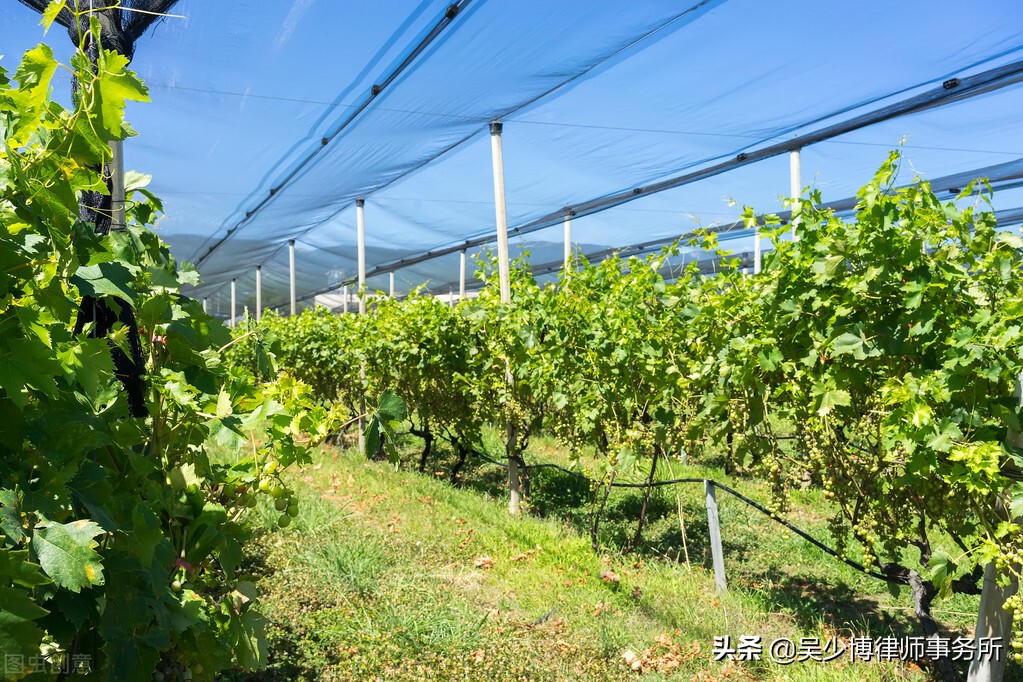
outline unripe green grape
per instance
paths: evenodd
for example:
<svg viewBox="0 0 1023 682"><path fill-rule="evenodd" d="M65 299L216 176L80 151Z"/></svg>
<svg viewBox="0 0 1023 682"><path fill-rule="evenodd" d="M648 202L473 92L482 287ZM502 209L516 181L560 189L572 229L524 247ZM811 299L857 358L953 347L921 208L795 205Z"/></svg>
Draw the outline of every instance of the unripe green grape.
<svg viewBox="0 0 1023 682"><path fill-rule="evenodd" d="M182 590L182 583L178 580L173 580L170 586L173 592L177 593Z"/></svg>
<svg viewBox="0 0 1023 682"><path fill-rule="evenodd" d="M288 508L288 500L282 497L275 500L274 506L277 511L283 511Z"/></svg>
<svg viewBox="0 0 1023 682"><path fill-rule="evenodd" d="M286 514L282 514L279 518L277 522L278 526L283 529L290 525L292 518Z"/></svg>
<svg viewBox="0 0 1023 682"><path fill-rule="evenodd" d="M287 492L285 486L275 485L270 488L270 493L273 498L278 499L282 498Z"/></svg>
<svg viewBox="0 0 1023 682"><path fill-rule="evenodd" d="M297 517L299 509L297 504L289 504L287 507L287 514L291 517Z"/></svg>
<svg viewBox="0 0 1023 682"><path fill-rule="evenodd" d="M272 488L273 484L269 478L263 478L259 481L258 488L261 492L265 493L269 492Z"/></svg>

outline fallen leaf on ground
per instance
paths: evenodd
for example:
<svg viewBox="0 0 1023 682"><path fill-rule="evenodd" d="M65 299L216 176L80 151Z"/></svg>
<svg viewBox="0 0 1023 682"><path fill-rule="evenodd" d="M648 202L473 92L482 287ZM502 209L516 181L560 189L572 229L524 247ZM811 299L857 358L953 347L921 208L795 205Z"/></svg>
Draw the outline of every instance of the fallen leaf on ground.
<svg viewBox="0 0 1023 682"><path fill-rule="evenodd" d="M610 583L618 583L620 580L620 576L612 570L608 569L608 570L601 572L599 576L603 581Z"/></svg>

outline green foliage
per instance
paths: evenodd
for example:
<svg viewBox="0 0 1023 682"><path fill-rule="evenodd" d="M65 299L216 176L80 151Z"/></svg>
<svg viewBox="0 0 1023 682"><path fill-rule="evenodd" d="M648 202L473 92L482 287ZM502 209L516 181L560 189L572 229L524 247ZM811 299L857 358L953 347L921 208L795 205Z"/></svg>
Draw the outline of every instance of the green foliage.
<svg viewBox="0 0 1023 682"><path fill-rule="evenodd" d="M922 585L921 604L955 589L976 590L977 566L995 560L1004 578L1019 571L1023 536L1019 523L1022 449L1005 435L1021 429L1016 383L1023 366L1020 339L1023 314L1023 238L997 229L984 186L972 183L955 199L941 202L924 181L896 189L899 154L894 152L860 194L855 216L845 220L821 208L816 193L794 205L799 239L775 217L746 214L748 223L762 222L774 245L757 277L744 276L728 253L718 250L720 270L701 276L695 263L666 281L663 264L677 246L643 260L612 258L595 265L580 259L556 284L538 286L522 262L512 267L512 303L501 303L491 261L481 261L482 292L452 308L417 292L404 300L372 299L372 315L334 318L321 311L266 325L293 351L284 365L327 374L320 397L358 401L391 389L408 404L416 431L435 431L462 445L477 444L485 424L510 434L507 455L520 455L531 435L547 431L576 453L595 450L604 456L597 477L619 476L647 455L699 457L703 445L722 446L732 464L763 473L775 493L774 510L782 512L794 487L819 486L835 508L830 527L841 550L856 542L868 567L882 572L892 584ZM716 251L717 242L711 233L697 237L697 245ZM917 566L907 565L906 548L915 549Z"/></svg>
<svg viewBox="0 0 1023 682"><path fill-rule="evenodd" d="M194 268L177 268L166 247L146 226L162 209L139 175L129 175L129 229L101 237L79 218L78 195L89 190L108 191L100 170L110 159L109 142L130 134L122 119L125 100L146 101L146 92L121 55L101 50L95 66L80 52L66 65L58 65L48 47L30 49L11 82L0 69L0 387L0 654L45 659L49 678L81 653L104 679L209 679L231 666L258 667L266 660L256 595L240 570L241 547L250 534L245 519L258 494L291 498L279 475L288 465L309 461L308 435L319 439L329 430L329 412L311 405L307 387L285 375L269 383L224 363L221 348L230 342L230 332L177 290L182 282L196 283ZM128 347L130 330L120 321L104 336L88 318L76 325L82 297L130 302L138 320L147 386L145 418L132 418L110 352ZM48 98L57 68L68 68L78 83L74 105L66 110ZM225 464L209 455L211 444L230 453Z"/></svg>

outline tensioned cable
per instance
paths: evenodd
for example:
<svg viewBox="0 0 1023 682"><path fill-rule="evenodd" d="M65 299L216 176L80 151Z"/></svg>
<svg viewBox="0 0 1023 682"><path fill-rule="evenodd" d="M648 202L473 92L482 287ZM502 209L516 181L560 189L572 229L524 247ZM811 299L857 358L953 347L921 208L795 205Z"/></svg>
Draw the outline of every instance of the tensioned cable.
<svg viewBox="0 0 1023 682"><path fill-rule="evenodd" d="M994 190L1004 190L1023 186L1023 158L1015 161L948 175L928 181L934 193L953 192L957 193L974 179L987 178ZM610 247L595 251L581 253L588 260L601 260L616 253L623 256L640 254L678 241L683 244L687 239L699 235L696 230L680 235L653 239L620 247ZM708 227L704 231L727 235L730 240L752 235L753 231L745 225L744 221L740 220L721 225ZM855 210L858 199L852 197L822 204L819 208L841 214ZM994 213L998 224L1012 224L1023 220L1023 208L1001 210ZM536 266L532 269L534 276L543 276L559 270L563 267L563 258ZM782 211L775 214L784 224L791 218L791 211ZM441 290L456 283L450 282L439 286Z"/></svg>
<svg viewBox="0 0 1023 682"><path fill-rule="evenodd" d="M642 489L677 485L691 483L705 483L728 493L796 534L831 556L859 571L886 582L891 582L892 578L844 556L836 550L830 547L750 498L727 486L712 479L690 477L656 481L645 483L624 483L613 481L606 483L591 478L583 474L552 463L542 463L522 466L526 470L550 468L557 470L589 483L614 488ZM508 465L479 452L475 452L476 456L492 464L505 468Z"/></svg>
<svg viewBox="0 0 1023 682"><path fill-rule="evenodd" d="M807 134L748 153L743 152L728 160L700 170L641 187L626 190L570 207L574 215L585 216L632 201L637 198L694 182L746 165L900 116L921 112L945 104L963 100L1023 81L1023 59L987 71L960 79L955 77L944 80L941 86L878 109ZM489 230L484 234L455 245L431 250L419 255L380 264L365 274L367 278L388 273L432 259L485 245L494 238ZM564 219L565 210L559 210L508 231L510 235L520 235L550 227ZM318 295L332 291L337 287L328 287L303 296L299 300L305 301ZM818 117L816 121L827 120L863 104ZM1019 51L1018 47L1003 52L980 63ZM282 244L259 264L264 265L280 251ZM313 225L300 232L295 238L300 237L319 226ZM893 97L895 93L873 99L878 102ZM333 213L328 221L350 205L346 204ZM715 161L728 157L722 154L704 161ZM356 278L349 278L338 286L355 283ZM800 123L792 129L803 128L813 121ZM975 68L978 64L971 64L963 69Z"/></svg>
<svg viewBox="0 0 1023 682"><path fill-rule="evenodd" d="M598 67L612 59L623 54L643 42L660 33L677 22L714 5L722 4L728 0L701 0L682 12L674 15L641 35L632 39L626 44L599 58L573 75L542 92L501 112L495 114L489 118L503 118L531 105L557 91L565 88ZM382 184L363 193L364 197L376 193L397 182L459 147L477 135L479 131L475 130L467 135L411 167L392 177ZM354 202L347 202L318 223L310 226L296 233L289 239L299 239L321 225L328 222L345 210L352 206ZM261 268L284 248L283 242L259 264Z"/></svg>
<svg viewBox="0 0 1023 682"><path fill-rule="evenodd" d="M651 194L694 182L745 165L844 134L880 122L991 92L1023 80L1023 59L961 79L951 78L944 81L941 86L898 102L807 134L747 153L740 153L729 160L699 170L645 186L622 191L570 207L578 215L587 215L630 202L640 196ZM367 277L377 276L435 258L484 245L494 238L487 230L487 234L468 239L460 243L382 264L367 273ZM510 234L521 235L555 225L563 219L565 211L557 211L510 230ZM424 165L465 141L470 135L419 165ZM336 288L331 286L301 297L303 301ZM283 243L259 264L264 265L283 248ZM296 239L319 226L313 225L298 234ZM816 119L827 120L842 112L837 112ZM704 161L717 161L731 155L721 155ZM346 204L335 211L335 216L350 205ZM890 94L873 100L880 101L894 96ZM1019 50L1015 48L1004 52L999 57ZM354 283L354 277L340 285ZM394 181L417 169L411 169ZM373 191L382 190L389 182ZM807 126L805 121L795 128ZM974 68L975 64L963 68Z"/></svg>
<svg viewBox="0 0 1023 682"><path fill-rule="evenodd" d="M633 201L638 198L695 182L747 165L901 116L917 113L949 103L961 101L1019 83L1023 80L1023 59L961 79L955 78L946 80L940 86L898 102L827 127L749 152L742 152L735 156L723 155L704 160L709 162L728 159L707 167L647 185L617 192L571 206L574 215L585 216ZM454 245L431 250L417 256L407 257L380 265L367 272L367 278L486 244L494 238L489 231ZM509 230L509 235L520 235L554 226L564 220L565 212L563 208Z"/></svg>
<svg viewBox="0 0 1023 682"><path fill-rule="evenodd" d="M1018 186L1017 181L1023 180L1023 167L1018 160L941 177L931 181L931 187L940 192L960 188L979 177L988 177L993 184L1006 183L1000 189L1008 189ZM378 266L366 274L367 279L436 258L483 246L494 239L489 232L484 236L468 240L455 246L429 251L421 255ZM728 163L718 165L659 183L662 187L649 186L646 194L652 194L718 174L730 169ZM577 207L571 207L572 215L589 215L627 203L642 195L621 193ZM757 160L785 153L791 145L799 149L801 140L828 134L837 135L852 131L826 129L749 154L761 156ZM509 234L519 236L557 225L563 221L566 213L563 209L511 230ZM909 108L908 113L916 113L928 102L927 108L937 106L939 93L951 90L942 85L942 91L924 93L888 108ZM988 71L976 76L981 79L965 86L974 89L957 94L961 100L990 91L982 88L1001 87L997 83L991 84L992 72ZM335 286L323 288L297 298L297 301L305 301L354 283L358 279L350 278ZM837 212L850 210L855 207L856 198L848 198L823 205ZM1013 83L1023 80L1023 60L1011 64ZM645 249L670 243L679 237L673 236L639 244ZM615 251L626 253L635 249L635 245L630 247L610 248L598 253L608 255ZM713 232L724 232L734 228L741 223L733 223L708 230ZM865 114L858 118L867 120L881 115L882 111ZM748 164L741 153L734 162L736 166ZM778 216L787 219L789 212L779 212ZM992 71L1001 71L1004 66Z"/></svg>
<svg viewBox="0 0 1023 682"><path fill-rule="evenodd" d="M761 140L759 136L751 134L731 133L718 133L702 131L614 126L607 125L515 119L514 124L522 124L579 129L589 129L671 135ZM248 98L328 106L335 106L339 108L356 108L357 104L336 104L320 100L265 95L223 90L172 85L147 83L147 87L231 96L243 99ZM1018 156L1021 152L1002 150L957 148L925 145L907 143L904 148L937 151L994 154ZM471 121L478 120L479 116L472 116L450 113L383 107L376 107L375 111L447 118L455 118ZM863 141L839 140L825 140L821 143L858 146L890 147L890 143ZM239 192L234 194L246 197L249 193Z"/></svg>
<svg viewBox="0 0 1023 682"><path fill-rule="evenodd" d="M722 3L728 0L700 0L697 4L674 16L609 54L599 59L581 71L527 101L499 114L501 116L517 111L524 107L573 82L601 64L651 37L677 21L707 6ZM253 210L246 212L245 217L222 238L215 243L195 264L198 268L218 248L267 204L302 168L296 168L278 187L272 188L267 195ZM374 188L373 192L381 190L458 147L476 135L477 130L393 177L381 186ZM380 86L374 86L370 98L364 101L357 110L350 115L343 126L351 122L372 103L375 96L380 93L385 85L390 83L401 74L397 71ZM322 223L327 222L350 206L350 202L343 205L321 222L295 234L291 239L298 239ZM402 63L404 67L411 63L411 58L421 53L440 32L436 30L414 52ZM460 0L456 4L449 7L445 15L448 23L455 17L447 17L455 6L461 6L455 13L460 13L472 0ZM261 268L284 247L283 241L269 256L258 264ZM326 144L327 138L324 138L324 144L313 152L312 156L316 155ZM303 162L303 167L308 164Z"/></svg>
<svg viewBox="0 0 1023 682"><path fill-rule="evenodd" d="M325 147L352 124L388 86L404 72L437 38L473 0L457 0L446 8L443 14L426 35L382 81L373 85L368 96L349 114L335 130L321 139L321 144L299 162L278 184L270 189L267 195L254 207L245 213L245 217L210 247L195 263L196 267L200 266L223 244L259 212L305 168L316 159Z"/></svg>

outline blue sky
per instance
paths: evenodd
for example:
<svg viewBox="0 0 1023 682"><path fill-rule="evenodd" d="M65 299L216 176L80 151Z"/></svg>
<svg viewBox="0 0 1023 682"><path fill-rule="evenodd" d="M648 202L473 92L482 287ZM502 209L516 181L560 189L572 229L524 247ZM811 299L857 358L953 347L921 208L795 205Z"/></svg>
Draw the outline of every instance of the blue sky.
<svg viewBox="0 0 1023 682"><path fill-rule="evenodd" d="M168 215L157 228L179 258L193 260L235 225L311 153L316 157L203 265L204 295L225 296L230 279L237 278L242 301L251 304L254 266L263 263L266 303L286 299L286 239L297 238L300 293L324 287L332 273L354 274L354 197L365 193L370 266L488 232L494 221L488 119L502 114L510 226L514 227L567 206L685 173L928 90L944 81L1023 59L1023 11L1016 2L951 3L931 1L833 3L747 0L627 3L524 0L474 0L382 95L321 150L320 138L331 135L440 17L448 3L425 0L364 3L335 0L294 0L290 2L185 0L139 42L133 66L150 86L153 103L132 106L128 116L140 135L126 143L127 165L154 176L153 189L164 198ZM1012 86L964 102L872 126L803 150L803 182L820 187L826 200L849 197L900 140L906 138L906 174L932 178L1023 158L1022 89ZM729 223L747 203L762 211L781 211L780 195L788 192L788 160L780 156L575 221L575 242L593 249L676 235L701 224ZM43 39L37 16L14 0L0 3L0 52L9 71L24 50ZM457 255L398 271L399 288L457 280ZM559 226L512 240L543 262L561 253ZM71 43L58 26L45 39L66 55ZM1023 205L1018 189L997 197L1000 209ZM370 284L386 287L386 276Z"/></svg>

